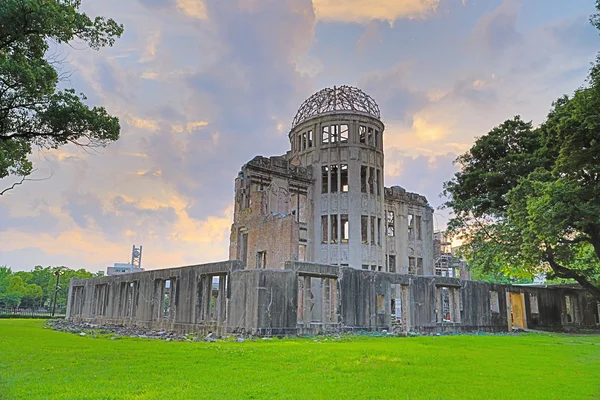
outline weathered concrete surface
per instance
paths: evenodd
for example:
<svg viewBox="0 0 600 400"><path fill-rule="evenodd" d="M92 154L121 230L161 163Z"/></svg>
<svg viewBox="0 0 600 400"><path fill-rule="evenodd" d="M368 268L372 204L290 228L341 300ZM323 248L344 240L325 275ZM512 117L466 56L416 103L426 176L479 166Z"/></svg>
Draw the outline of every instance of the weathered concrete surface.
<svg viewBox="0 0 600 400"><path fill-rule="evenodd" d="M598 303L584 291L574 286L556 286L546 287L499 285L435 276L417 276L371 271L313 263L292 261L286 262L281 269L245 269L238 260L218 263L142 272L127 275L89 279L72 279L66 318L72 321L122 325L186 333L232 333L258 335L277 335L368 330L409 331L413 332L478 331L500 332L519 327L526 329L556 330L572 327L592 327L598 323ZM523 307L522 322L515 307ZM170 288L164 287L167 280L171 281ZM213 282L214 277L220 277L218 284Z"/></svg>

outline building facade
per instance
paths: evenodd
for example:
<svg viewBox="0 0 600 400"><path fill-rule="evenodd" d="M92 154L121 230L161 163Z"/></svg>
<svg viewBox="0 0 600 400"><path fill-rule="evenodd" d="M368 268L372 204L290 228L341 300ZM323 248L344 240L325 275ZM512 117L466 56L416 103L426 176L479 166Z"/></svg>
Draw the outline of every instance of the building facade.
<svg viewBox="0 0 600 400"><path fill-rule="evenodd" d="M242 167L235 184L235 199L234 220L231 232L230 260L242 260L247 268L282 269L285 261L305 261L373 271L399 273L423 276L433 274L433 210L424 196L407 192L399 186L386 188L384 182L384 147L385 127L380 118L379 108L372 98L357 88L344 86L320 90L305 101L294 118L289 135L290 151L279 157L257 157Z"/></svg>
<svg viewBox="0 0 600 400"><path fill-rule="evenodd" d="M268 157L257 156L242 167L235 181L234 216L230 237L229 260L208 264L130 273L91 279L71 279L66 317L70 320L100 324L116 324L189 333L275 335L366 330L387 330L396 332L505 331L515 328L557 329L600 326L600 303L578 286L530 286L500 285L470 281L465 264L456 264L443 235L436 235L434 247L433 212L426 198L397 186L386 187L384 183L384 125L381 121L377 104L367 95L356 88L341 87L323 90L310 97L299 109L289 134L290 150L282 156Z"/></svg>

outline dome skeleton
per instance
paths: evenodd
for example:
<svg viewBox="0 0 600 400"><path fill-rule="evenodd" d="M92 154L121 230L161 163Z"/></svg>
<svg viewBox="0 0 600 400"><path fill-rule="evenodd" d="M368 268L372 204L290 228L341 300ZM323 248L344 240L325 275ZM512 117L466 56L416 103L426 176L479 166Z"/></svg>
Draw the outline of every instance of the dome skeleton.
<svg viewBox="0 0 600 400"><path fill-rule="evenodd" d="M335 86L332 88L326 88L319 91L308 98L300 107L292 123L292 129L303 122L319 115L330 114L341 112L347 112L362 113L380 119L380 112L379 107L373 98L356 87L348 86Z"/></svg>

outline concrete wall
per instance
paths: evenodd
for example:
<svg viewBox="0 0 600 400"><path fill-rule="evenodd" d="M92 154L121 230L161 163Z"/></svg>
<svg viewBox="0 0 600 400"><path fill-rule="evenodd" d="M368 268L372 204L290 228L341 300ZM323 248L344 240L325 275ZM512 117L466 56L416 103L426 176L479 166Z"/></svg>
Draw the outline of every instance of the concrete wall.
<svg viewBox="0 0 600 400"><path fill-rule="evenodd" d="M261 335L272 335L373 330L428 332L459 331L507 331L519 323L510 315L515 313L513 302L522 299L524 328L552 330L571 327L592 327L598 323L598 303L584 291L572 286L541 287L500 285L435 276L414 276L295 261L286 262L281 270L270 269L244 269L239 260L217 263L151 271L119 276L88 279L73 279L70 286L67 316L70 320L130 325L189 333L226 332ZM220 276L218 290L211 285L213 276ZM172 280L170 288L165 288L165 280Z"/></svg>

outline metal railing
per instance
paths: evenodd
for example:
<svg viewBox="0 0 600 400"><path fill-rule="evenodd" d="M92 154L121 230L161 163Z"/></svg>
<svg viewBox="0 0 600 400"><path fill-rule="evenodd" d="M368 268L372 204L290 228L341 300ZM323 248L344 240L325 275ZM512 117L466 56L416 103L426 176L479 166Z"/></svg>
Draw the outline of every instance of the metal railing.
<svg viewBox="0 0 600 400"><path fill-rule="evenodd" d="M51 318L52 314L52 310L48 308L29 308L7 307L0 307L0 318ZM60 318L65 317L66 313L66 307L57 306L54 316Z"/></svg>

